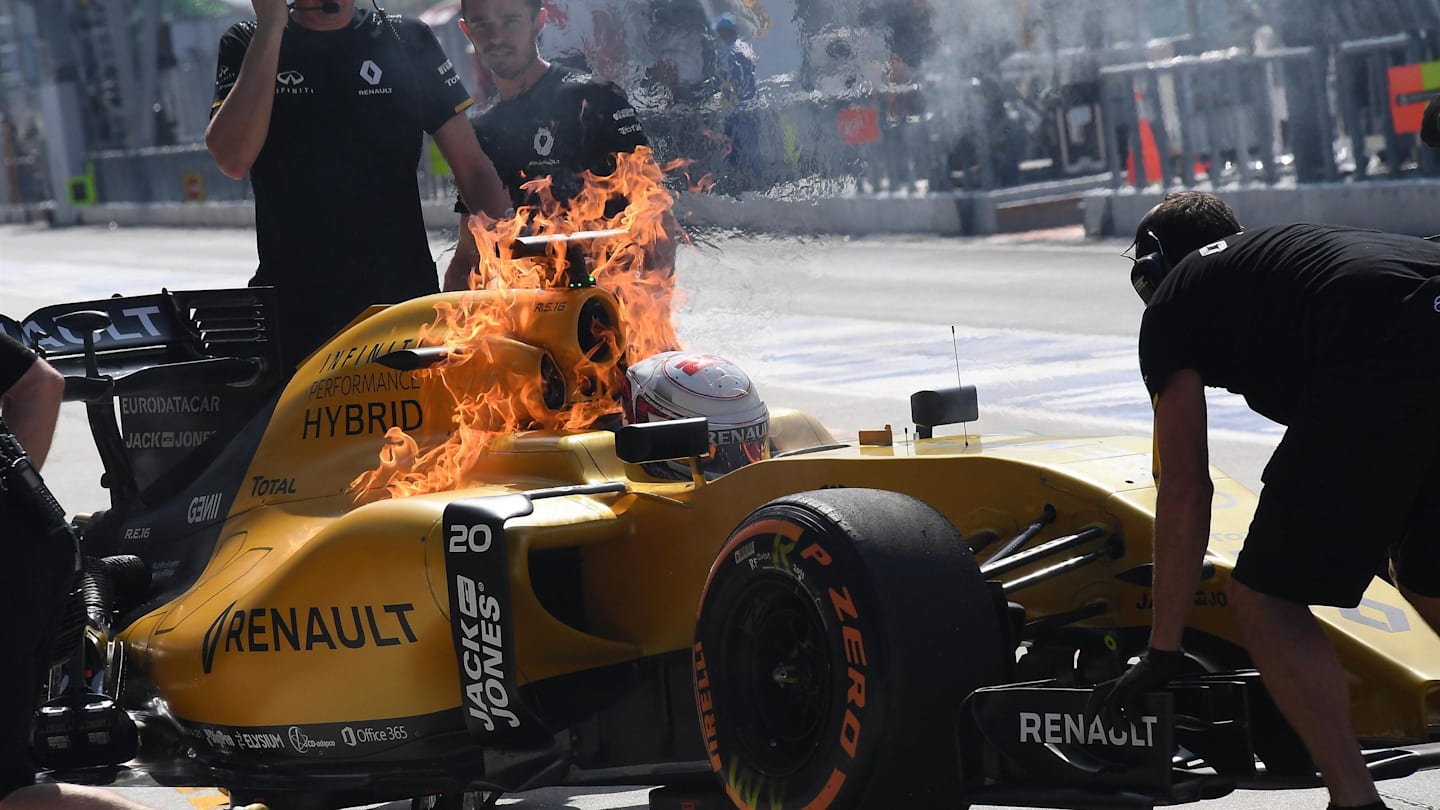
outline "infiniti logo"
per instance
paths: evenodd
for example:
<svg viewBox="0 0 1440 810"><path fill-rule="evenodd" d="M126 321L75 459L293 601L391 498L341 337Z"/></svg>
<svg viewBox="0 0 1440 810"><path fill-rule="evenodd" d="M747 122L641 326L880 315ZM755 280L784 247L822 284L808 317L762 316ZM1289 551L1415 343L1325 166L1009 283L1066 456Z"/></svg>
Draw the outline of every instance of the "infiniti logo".
<svg viewBox="0 0 1440 810"><path fill-rule="evenodd" d="M303 86L306 80L304 75L299 70L286 70L277 74L275 92L276 96L303 96L314 95L316 91L313 86Z"/></svg>

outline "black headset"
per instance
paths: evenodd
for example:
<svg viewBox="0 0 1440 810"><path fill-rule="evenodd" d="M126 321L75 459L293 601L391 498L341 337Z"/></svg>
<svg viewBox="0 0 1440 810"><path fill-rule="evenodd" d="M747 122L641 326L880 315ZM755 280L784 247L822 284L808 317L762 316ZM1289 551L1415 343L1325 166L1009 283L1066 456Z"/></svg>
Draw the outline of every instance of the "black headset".
<svg viewBox="0 0 1440 810"><path fill-rule="evenodd" d="M1154 250L1142 256L1138 255L1132 259L1131 282L1133 287L1142 300L1146 305L1171 269L1171 263L1166 257L1162 245L1153 228L1152 221L1156 213L1161 207L1163 201L1151 207L1141 219L1137 226L1134 247L1138 254L1142 237L1148 236L1154 244Z"/></svg>
<svg viewBox="0 0 1440 810"><path fill-rule="evenodd" d="M1146 229L1142 232L1155 242L1155 250L1145 255L1134 259L1131 271L1131 284L1146 305L1172 268L1164 253L1162 245L1153 230Z"/></svg>

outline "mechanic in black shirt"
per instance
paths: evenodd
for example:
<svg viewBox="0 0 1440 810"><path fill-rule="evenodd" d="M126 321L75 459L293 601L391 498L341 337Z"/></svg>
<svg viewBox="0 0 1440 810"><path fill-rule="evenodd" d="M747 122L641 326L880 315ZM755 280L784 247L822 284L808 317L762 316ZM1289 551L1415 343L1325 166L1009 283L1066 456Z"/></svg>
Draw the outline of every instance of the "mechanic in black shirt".
<svg viewBox="0 0 1440 810"><path fill-rule="evenodd" d="M472 119L475 132L486 153L491 156L515 207L538 204L539 199L522 185L535 178L550 177L553 197L563 203L573 198L583 189L582 171L604 176L614 171L616 154L649 145L634 108L618 86L546 61L539 56L539 39L547 14L540 0L463 0L461 25L485 68L493 75L499 99ZM460 199L454 209L461 215L456 249L445 275L445 290L468 290L470 273L478 267L478 249L465 221L472 210ZM647 256L647 270L671 271L674 259L674 238L661 240L654 255ZM679 230L667 211L664 230L673 237ZM618 199L607 215L617 214L625 201Z"/></svg>
<svg viewBox="0 0 1440 810"><path fill-rule="evenodd" d="M253 0L257 20L232 25L220 41L212 118L206 134L207 146L224 174L239 179L249 172L255 196L259 267L251 284L276 286L284 360L291 368L368 306L438 292L438 277L425 232L416 173L424 133L430 133L453 171L462 196L497 218L509 207L501 184L462 113L472 103L459 77L427 26L416 20L354 8L355 0L312 0L288 10L285 0Z"/></svg>
<svg viewBox="0 0 1440 810"><path fill-rule="evenodd" d="M25 531L33 526L16 496L0 485L0 519L4 528L4 546L8 564L0 568L0 612L7 624L7 647L0 670L0 807L10 807L24 797L6 798L34 782L35 767L28 753L33 718L49 661L49 622L37 621L58 604L55 591L64 589L58 582L73 566L73 551L38 542L45 534ZM9 429L25 448L37 470L44 460L54 431L63 392L63 378L52 367L6 333L0 332L0 430Z"/></svg>
<svg viewBox="0 0 1440 810"><path fill-rule="evenodd" d="M0 332L0 414L37 469L43 465L49 451L64 390L64 379L54 368L7 334Z"/></svg>
<svg viewBox="0 0 1440 810"><path fill-rule="evenodd" d="M1440 246L1414 237L1304 223L1242 232L1231 208L1209 193L1180 192L1169 195L1141 221L1136 237L1135 287L1147 304L1139 335L1140 368L1154 401L1159 476L1154 532L1154 613L1148 653L1119 679L1098 687L1091 701L1112 720L1143 693L1177 676L1183 669L1182 633L1207 546L1213 485L1209 476L1204 388L1222 387L1244 396L1251 408L1288 428L1263 474L1264 489L1230 582L1230 604L1267 689L1305 743L1329 788L1332 807L1383 807L1356 742L1345 675L1311 605L1355 606L1387 558L1401 591L1433 629L1440 629Z"/></svg>
<svg viewBox="0 0 1440 810"><path fill-rule="evenodd" d="M55 620L63 606L73 568L73 547L49 541L29 509L0 485L0 521L7 564L0 567L0 614L6 622L5 653L0 656L0 810L143 810L147 808L102 789L78 785L35 784L36 768L29 755L31 727L50 662ZM64 389L64 378L51 366L5 332L0 333L0 429L12 432L37 470L44 464L54 432Z"/></svg>

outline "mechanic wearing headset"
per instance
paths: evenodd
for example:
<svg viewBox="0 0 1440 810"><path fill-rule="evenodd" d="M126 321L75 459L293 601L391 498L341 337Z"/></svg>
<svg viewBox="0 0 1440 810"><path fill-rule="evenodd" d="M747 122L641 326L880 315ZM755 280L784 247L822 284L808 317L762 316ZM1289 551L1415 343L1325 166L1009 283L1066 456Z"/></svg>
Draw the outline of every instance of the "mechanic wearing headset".
<svg viewBox="0 0 1440 810"><path fill-rule="evenodd" d="M1096 687L1090 707L1112 722L1137 710L1139 696L1187 670L1181 637L1207 545L1213 488L1208 469L1205 386L1223 387L1243 395L1252 409L1288 428L1266 468L1258 507L1230 581L1230 601L1250 653L1271 695L1304 742L1327 784L1332 807L1383 808L1356 741L1344 672L1310 605L1355 606L1387 555L1401 591L1434 630L1440 625L1440 390L1440 244L1380 232L1302 224L1243 231L1230 207L1210 193L1178 191L1147 213L1137 230L1132 281L1146 304L1139 336L1140 368L1155 403L1155 431L1160 473L1154 527L1154 612L1148 652L1120 678ZM1356 417L1367 422L1363 441L1350 430Z"/></svg>
<svg viewBox="0 0 1440 810"><path fill-rule="evenodd" d="M220 40L214 102L205 142L223 174L238 179L249 173L254 191L259 267L251 283L276 287L282 349L291 368L368 306L438 292L438 278L422 219L416 173L424 133L430 133L453 171L461 194L476 208L498 217L509 207L502 184L461 112L472 103L459 77L427 26L416 20L355 9L355 0L304 0L292 9L282 0L252 0L257 20L234 24Z"/></svg>
<svg viewBox="0 0 1440 810"><path fill-rule="evenodd" d="M495 82L500 98L471 120L484 151L491 156L515 206L539 204L536 196L521 185L537 177L550 177L553 196L563 204L583 189L582 171L604 176L614 171L616 153L629 153L649 144L633 107L623 91L614 84L548 62L539 56L539 39L548 17L541 0L462 0L460 24L480 60ZM454 210L461 215L456 249L445 274L445 290L468 290L470 273L476 269L479 257L474 237L466 225L472 209L458 199ZM645 258L647 270L673 271L677 223L667 211L663 225L670 238L660 239L653 254ZM605 213L612 216L623 209L624 200L615 200Z"/></svg>
<svg viewBox="0 0 1440 810"><path fill-rule="evenodd" d="M54 617L59 614L73 569L73 550L70 546L35 539L46 536L29 507L23 504L0 482L0 526L5 527L4 546L8 564L0 568L0 615L7 618L5 654L0 657L0 810L144 810L148 808L96 787L54 784L34 784L36 770L29 754L31 728L41 686L49 669ZM32 465L38 470L48 455L63 395L64 378L52 367L6 333L0 332L0 429L8 430L26 451Z"/></svg>

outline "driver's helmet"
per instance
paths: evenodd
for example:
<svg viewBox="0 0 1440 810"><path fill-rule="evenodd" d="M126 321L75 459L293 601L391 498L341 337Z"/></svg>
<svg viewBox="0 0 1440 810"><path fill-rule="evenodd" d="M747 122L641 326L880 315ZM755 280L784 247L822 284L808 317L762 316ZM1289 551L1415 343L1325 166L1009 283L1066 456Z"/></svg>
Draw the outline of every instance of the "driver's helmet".
<svg viewBox="0 0 1440 810"><path fill-rule="evenodd" d="M705 416L709 426L710 454L699 461L706 478L713 478L769 456L769 412L748 375L732 362L716 355L670 350L632 364L627 370L623 398L626 423L633 424ZM685 480L691 476L688 462L683 460L644 464L646 471L657 477Z"/></svg>

